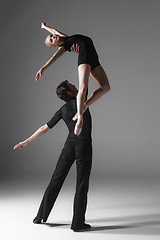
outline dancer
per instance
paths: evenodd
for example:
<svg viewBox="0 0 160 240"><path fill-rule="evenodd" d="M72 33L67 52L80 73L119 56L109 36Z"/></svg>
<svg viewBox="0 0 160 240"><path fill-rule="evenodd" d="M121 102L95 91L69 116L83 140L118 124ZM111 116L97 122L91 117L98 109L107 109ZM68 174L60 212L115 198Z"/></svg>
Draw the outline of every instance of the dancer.
<svg viewBox="0 0 160 240"><path fill-rule="evenodd" d="M61 153L54 172L52 176L51 180L46 190L41 203L36 217L32 222L37 223L46 222L65 179L72 165L76 159L77 176L76 189L74 200L73 218L72 220L71 229L75 231L83 231L91 228L90 225L85 223L85 215L87 204L87 194L89 186L89 180L92 162L92 150L91 127L91 116L88 108L84 114L83 128L80 136L76 136L74 133L75 122L72 119L77 111L76 96L78 92L74 85L73 85L66 80L59 85L56 90L58 97L66 102L55 114L51 120L46 124L41 127L31 136L24 141L16 145L14 149L26 147L29 143L45 133L50 129L54 127L62 118L67 126L69 130L69 134L66 141L63 149Z"/></svg>
<svg viewBox="0 0 160 240"><path fill-rule="evenodd" d="M107 76L105 72L99 62L98 56L92 41L91 38L80 34L69 36L66 35L53 28L46 26L46 23L42 23L40 28L47 30L52 34L47 36L45 42L48 47L54 47L54 48L58 47L58 49L50 59L46 63L37 73L35 79L38 80L42 75L48 66L49 66L53 63L67 51L77 51L74 49L78 49L79 54L78 55L78 65L79 85L79 89L77 97L77 113L72 120L77 120L75 127L74 134L79 135L82 129L83 123L83 114L89 106L106 93L110 90L110 87ZM88 80L90 74L94 80L98 83L100 87L92 93L90 97L85 101L85 97L88 86Z"/></svg>

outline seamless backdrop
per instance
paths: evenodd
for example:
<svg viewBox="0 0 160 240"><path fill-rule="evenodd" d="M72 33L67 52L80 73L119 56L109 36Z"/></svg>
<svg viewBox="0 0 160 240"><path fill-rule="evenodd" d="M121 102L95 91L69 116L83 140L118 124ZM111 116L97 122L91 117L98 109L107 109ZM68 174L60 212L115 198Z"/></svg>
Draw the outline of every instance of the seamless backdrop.
<svg viewBox="0 0 160 240"><path fill-rule="evenodd" d="M160 119L160 49L159 45L160 39L159 27L160 19L160 2L156 0L84 0L78 1L74 0L62 1L40 0L34 1L6 0L1 3L1 95L1 150L0 173L2 179L23 176L50 175L54 167L67 135L67 128L61 120L56 127L44 136L28 145L26 149L14 151L13 146L32 134L39 127L47 122L63 103L56 96L55 89L60 82L67 79L78 87L77 64L77 56L73 53L67 53L51 66L37 83L34 79L36 73L43 64L51 57L55 50L46 47L44 41L47 31L40 29L40 22L46 22L50 25L69 35L79 33L90 36L93 40L99 55L100 61L108 76L111 87L110 92L90 107L93 120L93 175L110 177L125 176L136 176L158 177L160 173L160 129L159 125ZM90 77L89 86L89 94L97 87L96 83Z"/></svg>

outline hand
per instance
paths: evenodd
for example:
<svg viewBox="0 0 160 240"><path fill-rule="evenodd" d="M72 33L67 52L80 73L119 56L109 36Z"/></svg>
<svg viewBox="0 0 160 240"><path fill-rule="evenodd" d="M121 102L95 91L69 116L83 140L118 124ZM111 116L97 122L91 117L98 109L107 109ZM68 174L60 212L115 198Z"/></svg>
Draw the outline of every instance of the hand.
<svg viewBox="0 0 160 240"><path fill-rule="evenodd" d="M76 121L78 118L78 112L77 112L72 119L74 121Z"/></svg>
<svg viewBox="0 0 160 240"><path fill-rule="evenodd" d="M83 115L78 115L78 119L74 129L74 133L75 135L79 135L81 133L83 124Z"/></svg>
<svg viewBox="0 0 160 240"><path fill-rule="evenodd" d="M72 119L74 121L76 121L78 118L78 112L77 112ZM85 104L84 103L83 115L86 110L87 110L88 106Z"/></svg>
<svg viewBox="0 0 160 240"><path fill-rule="evenodd" d="M79 45L77 44L75 45L74 43L71 48L71 51L76 52L79 56Z"/></svg>
<svg viewBox="0 0 160 240"><path fill-rule="evenodd" d="M18 144L14 146L14 150L18 148L22 149L22 148L27 146L28 144L28 140L24 140L26 141L21 142Z"/></svg>
<svg viewBox="0 0 160 240"><path fill-rule="evenodd" d="M37 82L39 78L40 77L43 75L44 69L42 67L37 73L35 79Z"/></svg>
<svg viewBox="0 0 160 240"><path fill-rule="evenodd" d="M41 23L41 27L42 29L45 28L46 24L47 23Z"/></svg>

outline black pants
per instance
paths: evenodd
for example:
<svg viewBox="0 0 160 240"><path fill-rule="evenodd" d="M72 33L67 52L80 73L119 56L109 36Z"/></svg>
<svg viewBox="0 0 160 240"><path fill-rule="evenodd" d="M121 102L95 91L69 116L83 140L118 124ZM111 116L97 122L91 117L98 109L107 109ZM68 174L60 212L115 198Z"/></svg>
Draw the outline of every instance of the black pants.
<svg viewBox="0 0 160 240"><path fill-rule="evenodd" d="M92 144L91 139L81 139L77 137L68 137L66 141L63 149L60 156L50 182L46 190L41 203L37 216L39 218L46 222L49 215L52 209L58 195L65 179L72 165L76 159L77 178L76 185L76 191L74 199L73 219L72 220L71 229L75 229L81 227L85 221L85 215L87 203L87 194L89 186L89 179L91 170L92 160Z"/></svg>

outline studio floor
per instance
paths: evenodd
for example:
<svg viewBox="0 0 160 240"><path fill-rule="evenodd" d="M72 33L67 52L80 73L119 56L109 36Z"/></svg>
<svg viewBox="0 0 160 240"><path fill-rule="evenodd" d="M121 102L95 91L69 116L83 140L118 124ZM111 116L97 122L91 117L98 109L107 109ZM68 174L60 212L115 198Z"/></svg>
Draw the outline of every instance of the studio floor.
<svg viewBox="0 0 160 240"><path fill-rule="evenodd" d="M82 240L101 240L105 239L112 240L117 240L125 239L129 240L133 239L138 240L148 239L152 240L160 238L160 187L159 180L147 179L97 179L95 178L91 180L88 198L88 206L86 216L86 222L92 224L92 229L89 231L76 233L71 230L70 227L72 216L72 207L74 195L75 183L71 181L66 182L63 187L52 211L46 223L38 224L33 224L32 221L36 214L45 189L48 183L49 179L44 179L40 181L19 179L12 181L1 181L0 208L0 239L5 240L13 239L14 240L43 240L41 239L50 240L56 239L57 240L67 239Z"/></svg>

